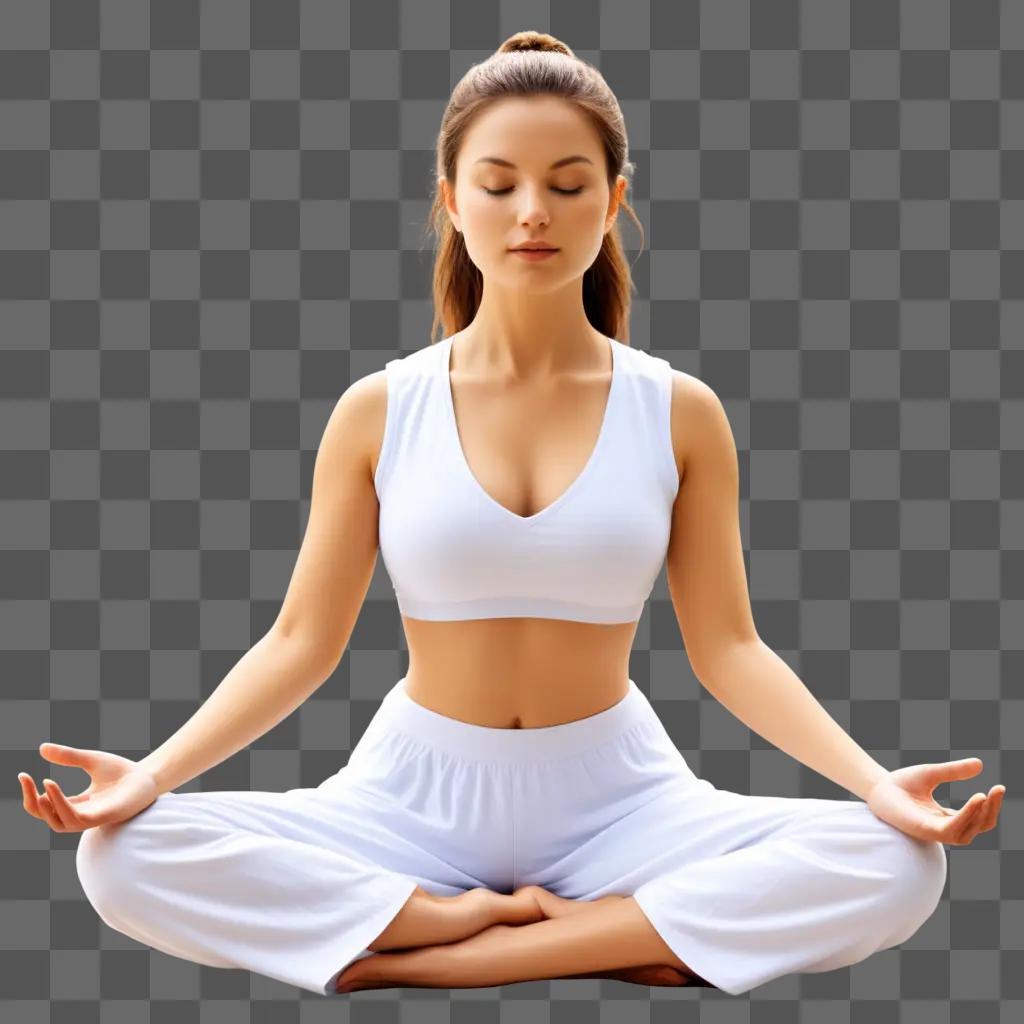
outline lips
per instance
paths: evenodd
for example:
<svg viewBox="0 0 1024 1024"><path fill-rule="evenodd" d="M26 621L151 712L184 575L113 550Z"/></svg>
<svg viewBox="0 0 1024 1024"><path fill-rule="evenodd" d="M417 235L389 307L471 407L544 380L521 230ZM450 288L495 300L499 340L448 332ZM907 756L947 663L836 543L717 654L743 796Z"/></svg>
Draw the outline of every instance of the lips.
<svg viewBox="0 0 1024 1024"><path fill-rule="evenodd" d="M521 246L513 247L511 251L557 251L556 247L544 246L536 246L531 245L527 246Z"/></svg>

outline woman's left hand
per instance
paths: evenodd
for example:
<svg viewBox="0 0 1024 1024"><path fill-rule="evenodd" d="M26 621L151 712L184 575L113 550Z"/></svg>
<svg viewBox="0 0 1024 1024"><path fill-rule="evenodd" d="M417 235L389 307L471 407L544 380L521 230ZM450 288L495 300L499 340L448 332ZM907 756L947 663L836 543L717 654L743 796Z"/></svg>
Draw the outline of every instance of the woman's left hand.
<svg viewBox="0 0 1024 1024"><path fill-rule="evenodd" d="M977 834L995 828L1006 788L1001 785L993 786L987 794L975 793L959 811L944 807L934 800L931 792L941 783L973 777L983 769L982 761L976 757L946 763L909 766L892 771L878 782L869 793L866 803L876 816L913 837L955 845L968 845Z"/></svg>

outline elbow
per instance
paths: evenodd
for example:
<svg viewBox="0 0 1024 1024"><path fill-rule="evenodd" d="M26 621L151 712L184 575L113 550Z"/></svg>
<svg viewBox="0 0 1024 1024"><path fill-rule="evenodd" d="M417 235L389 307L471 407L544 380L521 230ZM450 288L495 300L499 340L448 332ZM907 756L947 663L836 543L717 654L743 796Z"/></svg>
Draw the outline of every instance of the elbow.
<svg viewBox="0 0 1024 1024"><path fill-rule="evenodd" d="M690 655L690 661L694 674L703 687L713 692L749 676L751 657L768 649L758 634L754 632L722 641L700 655Z"/></svg>
<svg viewBox="0 0 1024 1024"><path fill-rule="evenodd" d="M289 656L303 666L302 676L313 676L321 683L332 675L340 662L343 652L339 652L334 645L330 645L305 633L285 630L275 625L266 635L265 640L276 647L289 652Z"/></svg>

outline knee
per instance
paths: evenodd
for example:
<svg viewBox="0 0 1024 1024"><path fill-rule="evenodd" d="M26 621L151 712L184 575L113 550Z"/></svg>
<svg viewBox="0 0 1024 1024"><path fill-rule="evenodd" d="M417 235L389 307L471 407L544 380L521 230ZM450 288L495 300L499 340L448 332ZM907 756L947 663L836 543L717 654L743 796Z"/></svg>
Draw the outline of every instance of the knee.
<svg viewBox="0 0 1024 1024"><path fill-rule="evenodd" d="M904 941L916 932L932 915L940 902L947 876L947 859L945 849L941 842L916 839L883 822L891 848L889 860L890 881L888 885L889 907L893 929L899 936L894 940L896 944Z"/></svg>
<svg viewBox="0 0 1024 1024"><path fill-rule="evenodd" d="M76 852L75 864L79 881L88 900L103 921L118 930L127 915L127 908L135 896L139 846L138 837L143 825L134 818L123 822L86 829L81 835Z"/></svg>

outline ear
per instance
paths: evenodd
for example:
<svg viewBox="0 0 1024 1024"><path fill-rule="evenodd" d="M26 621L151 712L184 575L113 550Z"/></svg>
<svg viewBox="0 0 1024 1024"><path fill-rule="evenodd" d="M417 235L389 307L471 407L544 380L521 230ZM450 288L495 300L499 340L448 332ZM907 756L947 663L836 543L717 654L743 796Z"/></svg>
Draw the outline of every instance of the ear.
<svg viewBox="0 0 1024 1024"><path fill-rule="evenodd" d="M442 176L438 178L438 187L441 193L445 207L456 231L461 231L459 223L459 217L455 203L454 195L454 191L450 189L446 178Z"/></svg>

